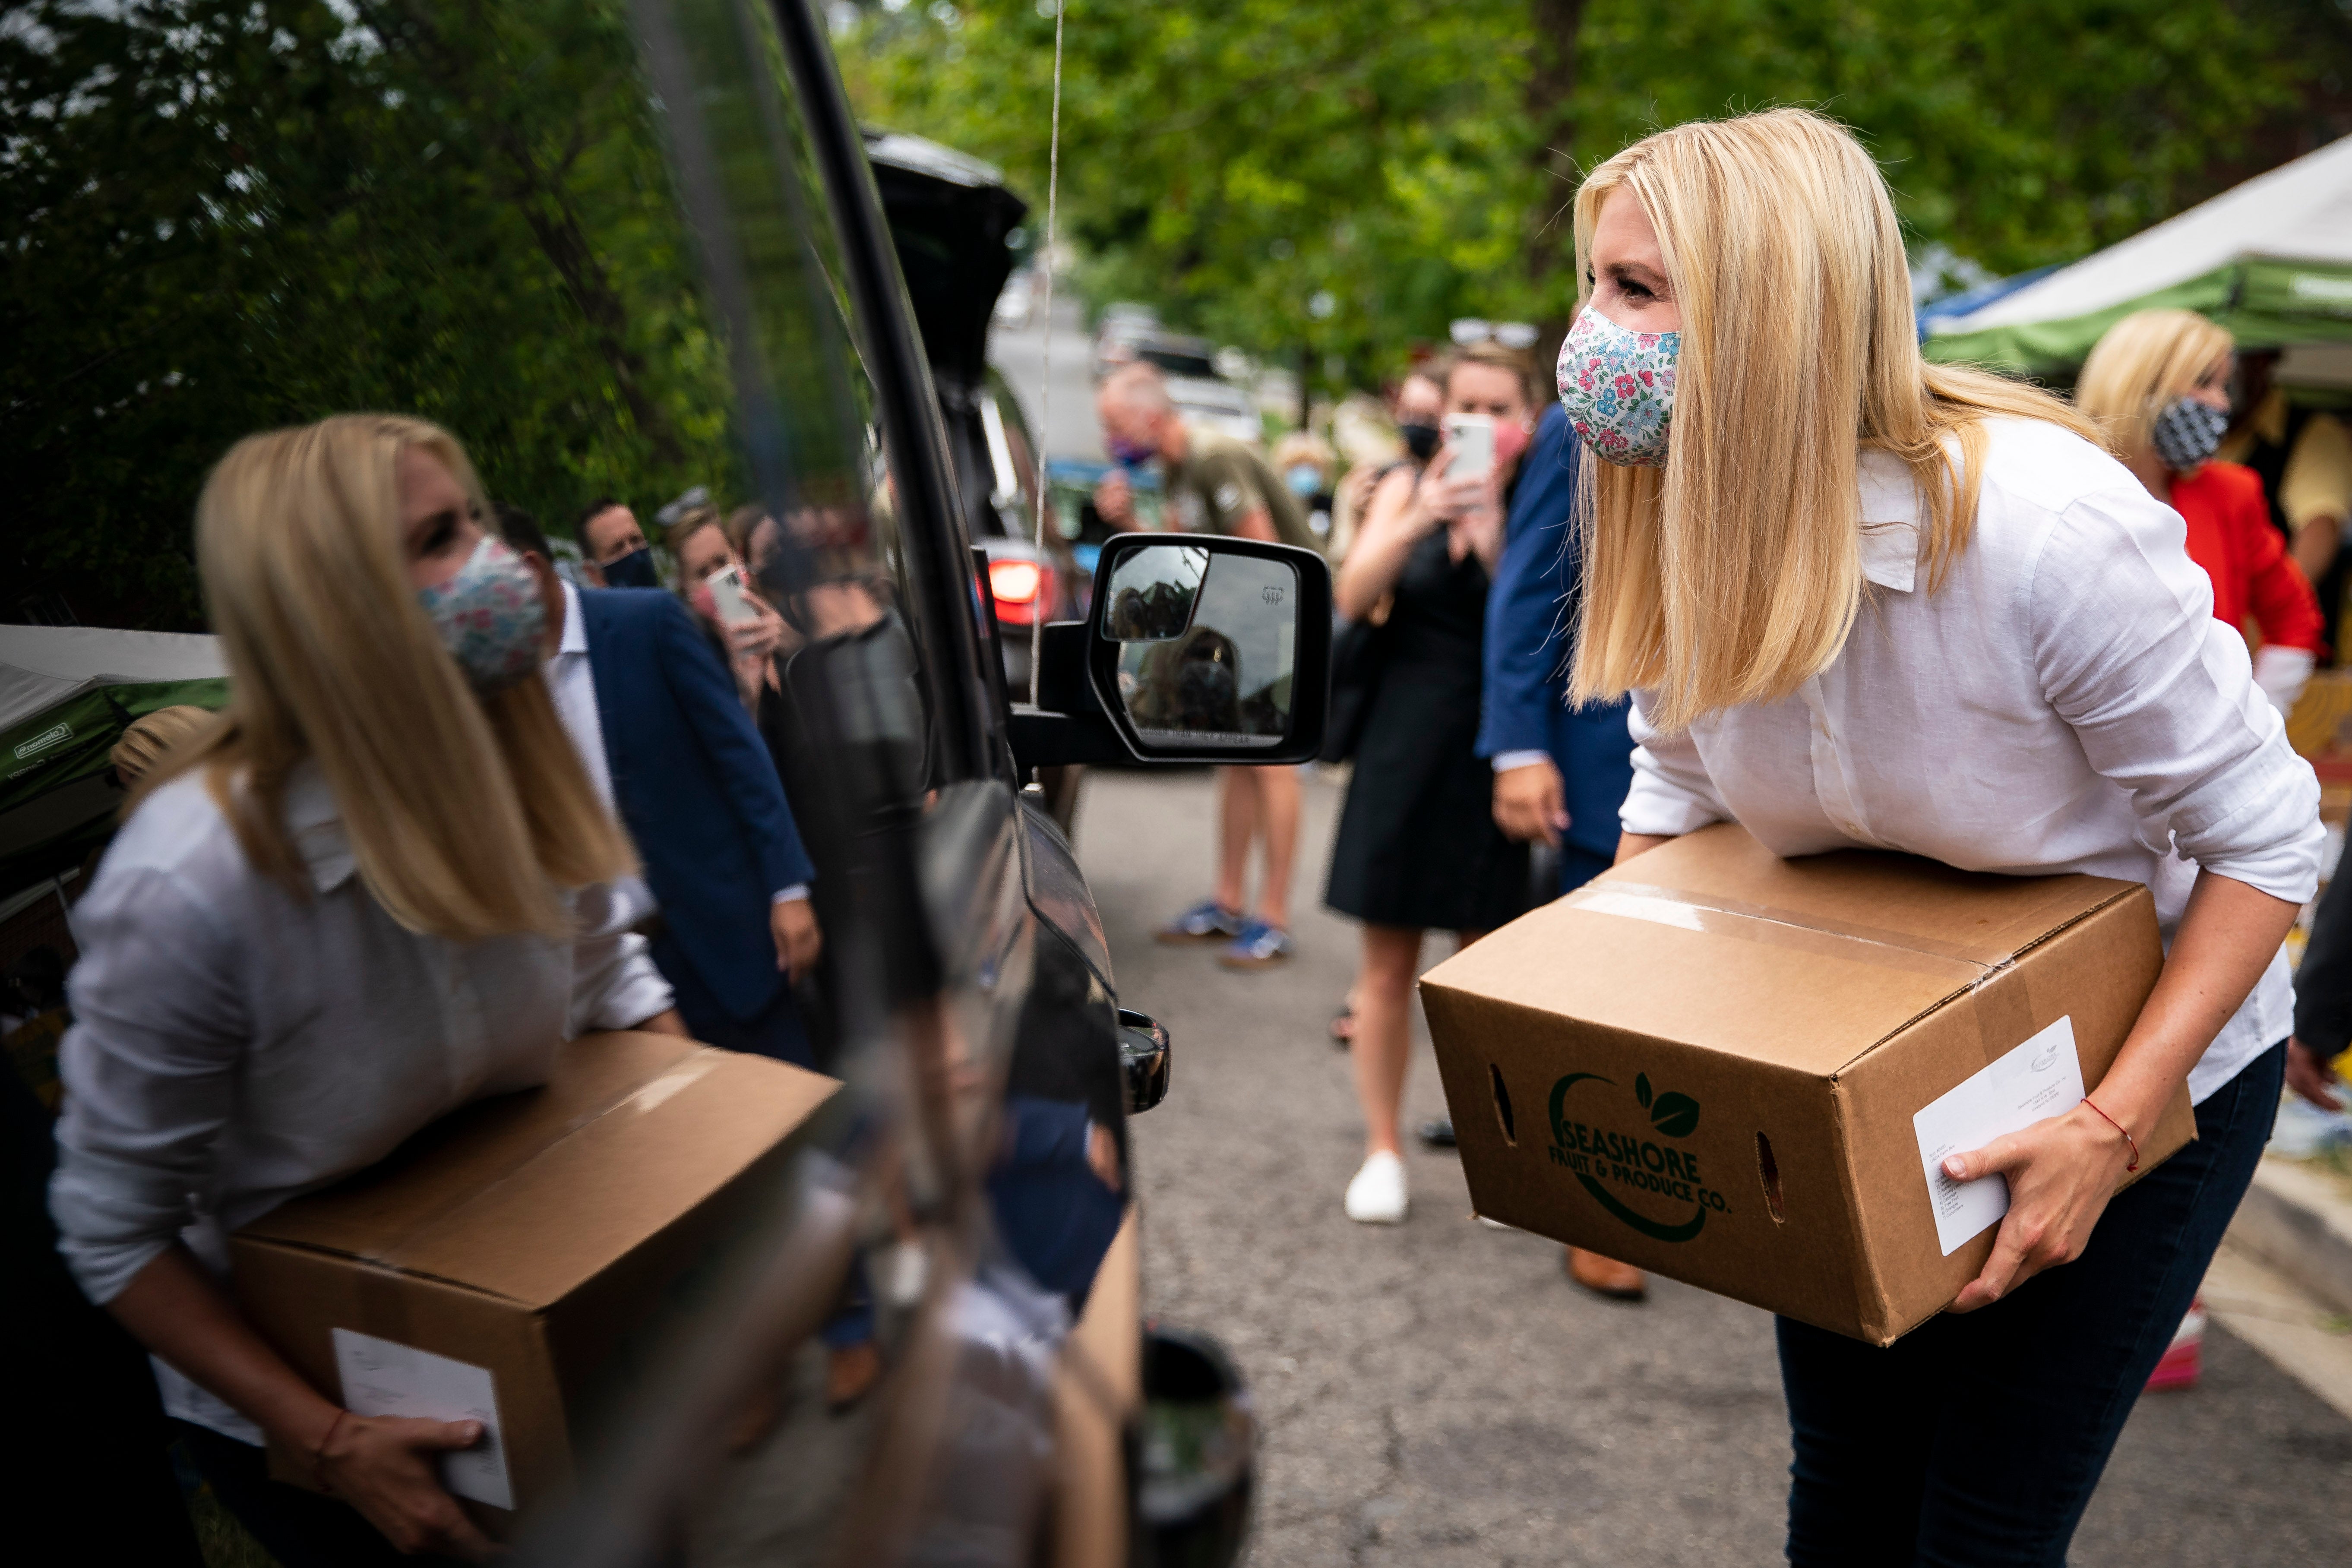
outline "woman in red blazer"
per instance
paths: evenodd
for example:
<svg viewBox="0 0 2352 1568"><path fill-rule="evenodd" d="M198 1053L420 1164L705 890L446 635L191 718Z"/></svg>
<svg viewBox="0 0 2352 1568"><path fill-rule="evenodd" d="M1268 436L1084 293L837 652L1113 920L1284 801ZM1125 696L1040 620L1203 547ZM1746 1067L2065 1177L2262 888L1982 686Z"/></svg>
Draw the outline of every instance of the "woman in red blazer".
<svg viewBox="0 0 2352 1568"><path fill-rule="evenodd" d="M2254 680L2284 716L2312 671L2320 647L2322 618L2314 591L2271 519L2258 474L2241 465L2209 460L2229 422L2232 344L2229 331L2190 310L2161 309L2139 311L2120 321L2101 339L2084 365L2077 403L2107 430L2112 449L2157 498L2175 508L2186 523L2188 552L2211 580L2216 617L2242 630L2251 616L2261 636L2254 658Z"/></svg>

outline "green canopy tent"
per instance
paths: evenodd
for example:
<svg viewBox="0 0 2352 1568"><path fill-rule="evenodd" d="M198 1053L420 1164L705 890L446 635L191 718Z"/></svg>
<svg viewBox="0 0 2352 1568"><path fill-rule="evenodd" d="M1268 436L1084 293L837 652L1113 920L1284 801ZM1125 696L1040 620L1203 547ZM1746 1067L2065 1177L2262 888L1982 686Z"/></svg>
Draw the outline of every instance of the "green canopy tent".
<svg viewBox="0 0 2352 1568"><path fill-rule="evenodd" d="M2285 349L2276 377L2284 384L2352 388L2352 138L2347 138L2238 185L2216 197L1959 317L1934 321L1923 348L1930 358L1948 363L1974 363L2046 378L2070 380L2105 331L2126 315L2148 307L2179 307L2201 312L2231 331L2241 349Z"/></svg>
<svg viewBox="0 0 2352 1568"><path fill-rule="evenodd" d="M111 776L109 752L132 721L162 708L182 703L218 710L227 700L226 668L215 637L100 628L0 626L0 902L76 865L110 833L124 795Z"/></svg>

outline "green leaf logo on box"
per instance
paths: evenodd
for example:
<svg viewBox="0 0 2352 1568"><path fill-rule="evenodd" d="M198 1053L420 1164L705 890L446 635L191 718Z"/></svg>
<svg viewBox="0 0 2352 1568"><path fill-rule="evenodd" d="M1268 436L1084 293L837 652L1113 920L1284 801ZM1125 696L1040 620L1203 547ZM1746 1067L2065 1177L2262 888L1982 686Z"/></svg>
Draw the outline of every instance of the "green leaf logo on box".
<svg viewBox="0 0 2352 1568"><path fill-rule="evenodd" d="M1614 1089L1614 1080L1592 1073L1571 1073L1557 1080L1549 1101L1553 1142L1548 1152L1551 1162L1567 1169L1608 1214L1643 1236L1664 1242L1687 1242L1700 1234L1708 1212L1728 1212L1723 1194L1702 1184L1698 1156L1678 1142L1696 1132L1701 1108L1694 1098L1676 1091L1654 1092L1645 1072L1637 1075L1633 1087L1634 1109L1646 1115L1647 1130L1625 1131L1633 1117L1623 1105L1590 1089L1579 1097L1577 1108L1593 1121L1579 1120L1570 1113L1570 1090L1583 1083ZM1664 1206L1673 1211L1665 1218L1641 1212Z"/></svg>

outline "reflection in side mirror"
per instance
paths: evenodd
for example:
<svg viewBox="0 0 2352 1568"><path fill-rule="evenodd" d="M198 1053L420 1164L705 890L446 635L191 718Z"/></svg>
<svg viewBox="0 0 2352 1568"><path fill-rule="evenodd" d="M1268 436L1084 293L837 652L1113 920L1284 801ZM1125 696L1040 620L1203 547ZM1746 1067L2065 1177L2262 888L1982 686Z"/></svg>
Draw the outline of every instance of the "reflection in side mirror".
<svg viewBox="0 0 2352 1568"><path fill-rule="evenodd" d="M1277 746L1287 731L1296 664L1297 572L1289 563L1229 554L1210 562L1205 552L1188 547L1159 546L1139 551L1122 564L1122 572L1139 565L1169 572L1153 588L1166 589L1145 614L1125 614L1117 603L1106 607L1106 634L1121 643L1117 679L1118 696L1140 738L1151 744L1230 747L1243 751ZM1187 595L1171 583L1190 571L1192 557L1206 564L1198 587ZM1147 624L1150 636L1121 637L1121 624Z"/></svg>
<svg viewBox="0 0 2352 1568"><path fill-rule="evenodd" d="M1202 580L1209 568L1209 551L1197 547L1168 545L1138 550L1125 557L1109 581L1104 598L1105 634L1117 641L1135 643L1164 641L1182 637L1191 625Z"/></svg>
<svg viewBox="0 0 2352 1568"><path fill-rule="evenodd" d="M1319 746L1328 699L1331 593L1328 566L1312 551L1243 540L1129 537L1107 545L1099 573L1104 584L1087 657L1097 697L1127 746L1141 760L1211 760L1268 764L1308 760Z"/></svg>
<svg viewBox="0 0 2352 1568"><path fill-rule="evenodd" d="M1126 1008L1118 1009L1126 1110L1130 1116L1149 1110L1165 1100L1171 1082L1171 1048L1170 1037L1164 1026L1150 1016Z"/></svg>

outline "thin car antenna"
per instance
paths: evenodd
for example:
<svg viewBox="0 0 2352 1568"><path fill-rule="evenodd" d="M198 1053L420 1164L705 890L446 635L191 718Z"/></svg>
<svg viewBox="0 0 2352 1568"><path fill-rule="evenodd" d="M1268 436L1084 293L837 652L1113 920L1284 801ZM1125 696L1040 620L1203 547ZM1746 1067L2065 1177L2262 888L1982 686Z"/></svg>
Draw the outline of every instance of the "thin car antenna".
<svg viewBox="0 0 2352 1568"><path fill-rule="evenodd" d="M1035 447L1036 471L1034 546L1041 569L1046 565L1045 526L1052 501L1049 489L1045 446L1051 428L1054 259L1057 216L1059 112L1062 89L1064 17L1069 0L1054 0L1055 40L1049 146L1048 205L1044 242L1044 321L1040 416ZM1041 593L1031 616L1030 705L1038 706L1041 687L1042 637L1047 606Z"/></svg>

